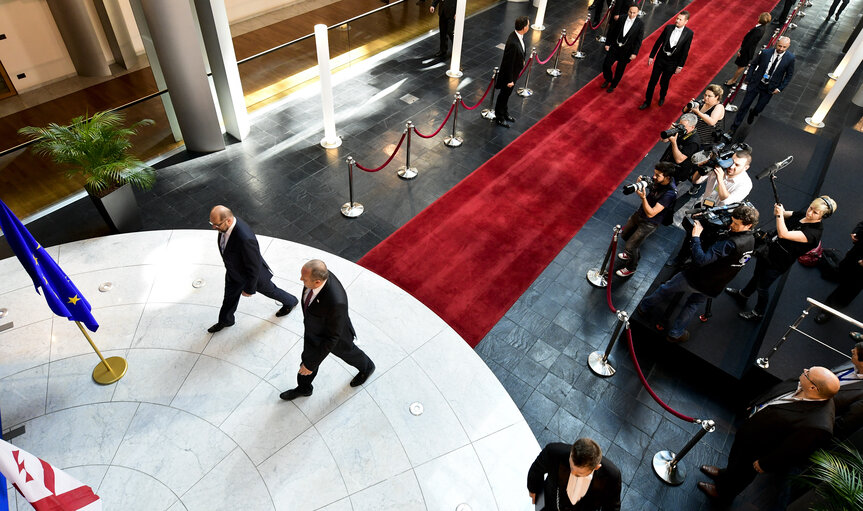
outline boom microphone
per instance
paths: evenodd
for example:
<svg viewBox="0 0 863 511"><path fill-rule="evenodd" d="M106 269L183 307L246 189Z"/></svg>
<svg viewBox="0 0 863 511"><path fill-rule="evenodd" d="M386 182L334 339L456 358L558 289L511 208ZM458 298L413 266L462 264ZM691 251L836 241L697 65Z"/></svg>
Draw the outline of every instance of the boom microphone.
<svg viewBox="0 0 863 511"><path fill-rule="evenodd" d="M785 159L775 163L768 167L756 176L756 179L759 180L768 176L790 165L793 161L793 155L786 157Z"/></svg>

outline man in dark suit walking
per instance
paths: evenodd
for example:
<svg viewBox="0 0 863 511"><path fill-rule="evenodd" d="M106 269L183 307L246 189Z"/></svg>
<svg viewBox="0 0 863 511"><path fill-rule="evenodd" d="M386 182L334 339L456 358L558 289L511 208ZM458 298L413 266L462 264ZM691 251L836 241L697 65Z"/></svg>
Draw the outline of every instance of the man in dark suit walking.
<svg viewBox="0 0 863 511"><path fill-rule="evenodd" d="M750 65L751 71L747 79L747 91L731 127L732 132L738 128L746 116L748 124L752 124L756 116L761 113L773 96L779 93L788 85L794 74L795 62L795 55L788 50L791 43L790 38L782 36L778 39L774 48L763 51L756 59L754 66ZM750 109L752 103L758 98L754 108Z"/></svg>
<svg viewBox="0 0 863 511"><path fill-rule="evenodd" d="M440 48L438 53L433 56L437 57L444 57L448 55L449 42L453 42L456 11L456 0L434 0L429 10L432 14L437 10L439 18L440 40Z"/></svg>
<svg viewBox="0 0 863 511"><path fill-rule="evenodd" d="M509 115L507 103L517 80L525 64L525 47L523 39L524 34L529 30L529 19L525 15L515 19L515 31L509 34L506 43L495 86L500 91L495 104L495 121L498 125L508 128L508 122L514 122L515 118Z"/></svg>
<svg viewBox="0 0 863 511"><path fill-rule="evenodd" d="M638 108L642 110L650 106L657 81L660 87L658 105L663 106L671 78L675 74L680 73L687 59L694 32L685 26L689 19L690 15L688 11L683 10L676 16L674 24L666 25L651 50L647 65L653 66L645 97L645 102Z"/></svg>
<svg viewBox="0 0 863 511"><path fill-rule="evenodd" d="M638 16L639 8L635 5L629 5L626 18L621 18L612 23L607 39L605 49L607 53L603 65L603 73L604 81L600 87L608 87L607 92L611 93L616 88L622 77L628 63L636 58L642 44L644 25L642 21ZM612 74L612 65L616 62L616 68Z"/></svg>
<svg viewBox="0 0 863 511"><path fill-rule="evenodd" d="M620 510L621 476L619 469L609 460L604 457L598 444L590 438L579 438L571 446L563 443L550 443L540 453L529 469L527 481L528 491L535 504L538 496L543 493L545 501L550 504L545 508L563 511L587 510L616 511Z"/></svg>
<svg viewBox="0 0 863 511"><path fill-rule="evenodd" d="M249 297L258 292L281 303L282 307L276 312L276 316L281 317L287 315L298 302L297 298L274 285L272 281L272 273L262 257L255 235L247 224L234 216L231 210L224 206L218 204L210 211L209 222L212 228L219 231L217 242L226 270L224 298L217 323L210 327L207 331L214 333L234 324L235 320L234 315L241 296Z"/></svg>
<svg viewBox="0 0 863 511"><path fill-rule="evenodd" d="M799 463L804 462L812 452L830 440L833 433L835 406L832 397L836 395L840 387L839 378L825 367L814 366L803 370L797 380L797 389L783 394L781 384L763 396L767 400L759 400L762 404L753 406L753 412L738 429L729 454L727 467L723 469L707 465L701 467L702 472L715 480L715 484L699 481L697 487L708 496L730 502L761 472L782 472Z"/></svg>
<svg viewBox="0 0 863 511"><path fill-rule="evenodd" d="M284 400L292 400L301 396L310 396L313 391L312 383L317 374L319 366L330 352L357 369L359 373L350 382L350 387L357 387L363 384L375 370L375 365L371 360L354 342L355 332L348 314L348 300L345 290L340 282L327 268L324 262L319 260L311 260L302 266L301 279L304 284L302 295L302 307L304 318L304 341L301 363L297 376L297 387L281 393L280 398Z"/></svg>
<svg viewBox="0 0 863 511"><path fill-rule="evenodd" d="M844 440L863 427L863 342L858 342L851 351L851 367L844 367L836 372L840 382L840 389L833 399L836 407L836 418L834 426L834 437L838 440Z"/></svg>

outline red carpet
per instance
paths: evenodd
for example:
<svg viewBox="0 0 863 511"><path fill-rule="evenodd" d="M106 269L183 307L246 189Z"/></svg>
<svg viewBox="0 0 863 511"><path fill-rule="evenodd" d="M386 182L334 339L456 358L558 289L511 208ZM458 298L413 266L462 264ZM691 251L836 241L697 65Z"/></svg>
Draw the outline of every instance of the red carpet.
<svg viewBox="0 0 863 511"><path fill-rule="evenodd" d="M744 34L753 26L759 13L772 9L777 0L695 0L687 9L693 14L687 26L695 31L692 47L684 71L672 79L665 105L639 112L650 71L646 60L659 30L644 40L638 59L629 65L622 81L612 96L598 86L601 77L588 84L362 258L358 263L398 285L436 312L473 347L489 331L655 144L659 133L680 115L680 105L699 94L735 53ZM735 21L722 20L729 13L734 13Z"/></svg>

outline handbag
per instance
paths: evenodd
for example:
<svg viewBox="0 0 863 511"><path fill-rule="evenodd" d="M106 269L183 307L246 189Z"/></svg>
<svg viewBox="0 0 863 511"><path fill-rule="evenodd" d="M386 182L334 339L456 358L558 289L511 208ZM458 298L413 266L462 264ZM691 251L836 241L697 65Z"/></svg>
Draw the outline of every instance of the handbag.
<svg viewBox="0 0 863 511"><path fill-rule="evenodd" d="M798 257L798 262L803 265L809 267L813 267L817 266L818 262L822 256L823 250L821 242L819 241L818 245L804 254Z"/></svg>

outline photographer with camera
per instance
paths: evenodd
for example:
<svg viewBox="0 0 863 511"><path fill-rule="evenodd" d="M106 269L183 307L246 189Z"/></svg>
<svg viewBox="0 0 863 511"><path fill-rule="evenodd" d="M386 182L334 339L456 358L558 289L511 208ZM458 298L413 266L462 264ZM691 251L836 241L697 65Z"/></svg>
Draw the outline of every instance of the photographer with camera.
<svg viewBox="0 0 863 511"><path fill-rule="evenodd" d="M684 107L683 111L687 113L691 112L699 118L695 128L697 134L701 145L710 145L716 142L716 132L724 132L724 126L725 108L721 101L724 91L720 85L714 84L709 84L705 90L701 101L692 100Z"/></svg>
<svg viewBox="0 0 863 511"><path fill-rule="evenodd" d="M676 188L674 180L674 176L677 166L669 162L658 162L655 167L652 181L643 179L640 175L636 184L627 186L624 190L625 195L634 191L641 199L641 204L637 211L633 213L621 230L621 238L626 241L623 252L619 253L618 257L624 262L623 267L617 270L616 274L621 277L628 277L635 273L639 258L639 247L657 228L663 222L672 215L671 206L676 198Z"/></svg>
<svg viewBox="0 0 863 511"><path fill-rule="evenodd" d="M790 269L798 257L816 247L820 241L823 230L822 219L831 216L836 210L836 202L828 196L824 195L813 200L805 212L787 212L781 204L774 204L774 214L776 218L776 234L756 251L757 260L754 274L743 289L726 288L726 292L734 298L742 308L750 296L757 291L758 299L754 309L750 311L745 311L738 314L742 319L758 321L765 315L769 299L769 289L773 282Z"/></svg>
<svg viewBox="0 0 863 511"><path fill-rule="evenodd" d="M699 151L700 147L695 129L698 119L693 113L686 113L681 116L677 123L672 125L669 129L660 133L661 140L669 144L659 161L678 164L678 173L674 176L677 184L689 179L694 169L690 161L691 156Z"/></svg>
<svg viewBox="0 0 863 511"><path fill-rule="evenodd" d="M759 215L755 208L747 204L743 204L736 207L731 214L731 220L727 230L720 233L717 239L706 248L702 247L701 235L704 229L700 221L695 221L691 233L692 265L675 275L642 301L638 308L639 313L647 317L658 307L668 304L677 293L689 293L688 298L669 329L667 336L669 342L686 342L690 335L686 327L702 303L706 302L707 296L714 297L718 296L722 290L736 275L753 253L755 242L751 229L757 224Z"/></svg>

